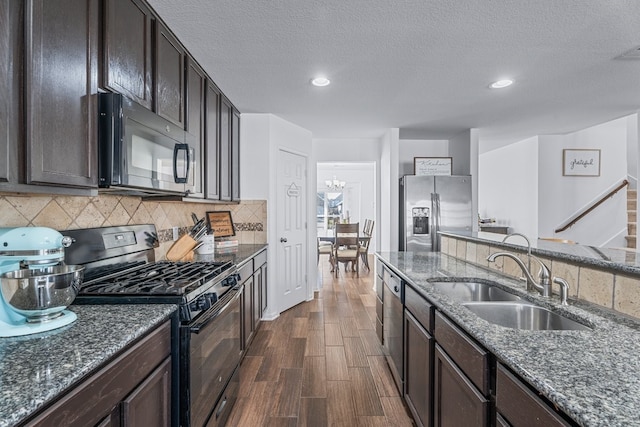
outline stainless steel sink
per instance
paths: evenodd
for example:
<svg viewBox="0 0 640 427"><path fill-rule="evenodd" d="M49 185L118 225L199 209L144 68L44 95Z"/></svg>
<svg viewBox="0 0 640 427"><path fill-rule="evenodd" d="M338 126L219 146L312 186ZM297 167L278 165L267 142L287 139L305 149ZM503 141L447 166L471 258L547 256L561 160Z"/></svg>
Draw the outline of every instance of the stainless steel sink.
<svg viewBox="0 0 640 427"><path fill-rule="evenodd" d="M486 321L508 328L528 330L592 330L589 327L539 306L523 302L469 302L462 305Z"/></svg>
<svg viewBox="0 0 640 427"><path fill-rule="evenodd" d="M433 282L432 284L437 292L444 294L456 301L463 302L486 301L518 301L522 299L518 296L510 293L492 284L477 282Z"/></svg>

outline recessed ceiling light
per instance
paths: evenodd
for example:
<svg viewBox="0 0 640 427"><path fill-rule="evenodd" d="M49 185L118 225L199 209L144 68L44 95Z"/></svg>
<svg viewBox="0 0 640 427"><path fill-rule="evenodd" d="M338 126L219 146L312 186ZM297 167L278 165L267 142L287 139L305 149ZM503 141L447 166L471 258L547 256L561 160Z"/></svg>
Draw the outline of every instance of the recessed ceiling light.
<svg viewBox="0 0 640 427"><path fill-rule="evenodd" d="M311 80L311 84L318 87L322 87L327 86L330 84L330 80L328 78L324 77L316 77Z"/></svg>
<svg viewBox="0 0 640 427"><path fill-rule="evenodd" d="M489 87L493 89L498 89L507 87L513 84L513 80L507 79L502 79L504 80L499 80L495 82L491 83Z"/></svg>

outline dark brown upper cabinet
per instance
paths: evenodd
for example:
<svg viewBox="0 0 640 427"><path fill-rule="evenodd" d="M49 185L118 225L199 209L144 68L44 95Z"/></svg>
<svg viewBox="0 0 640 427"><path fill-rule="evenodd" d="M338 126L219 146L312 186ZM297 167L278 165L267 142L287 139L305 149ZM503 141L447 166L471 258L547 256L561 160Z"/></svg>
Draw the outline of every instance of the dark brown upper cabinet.
<svg viewBox="0 0 640 427"><path fill-rule="evenodd" d="M20 118L19 114L21 107L20 92L22 69L22 39L23 27L22 22L23 0L5 0L0 2L0 95L0 145L0 183L17 182L19 178L19 170L20 156L19 143L21 138L20 131Z"/></svg>
<svg viewBox="0 0 640 427"><path fill-rule="evenodd" d="M195 193L190 195L190 197L204 197L204 191L203 187L204 177L204 161L205 145L205 99L207 87L207 81L205 73L193 59L186 58L186 93L185 102L187 106L186 117L186 124L185 129L192 135L196 137L197 142L196 147L196 159L194 171L196 178L195 183L202 183L196 187Z"/></svg>
<svg viewBox="0 0 640 427"><path fill-rule="evenodd" d="M155 48L155 75L154 79L155 93L155 109L156 113L179 126L185 129L185 107L184 103L185 83L185 68L186 52L179 42L161 22L156 20Z"/></svg>
<svg viewBox="0 0 640 427"><path fill-rule="evenodd" d="M104 64L102 86L124 95L149 109L153 109L152 56L152 28L154 19L149 8L139 0L105 0L104 17L104 50L103 54Z"/></svg>
<svg viewBox="0 0 640 427"><path fill-rule="evenodd" d="M30 0L25 3L25 113L26 183L79 187L97 187L96 100L98 77L98 52L99 0Z"/></svg>
<svg viewBox="0 0 640 427"><path fill-rule="evenodd" d="M205 153L206 163L205 167L206 173L206 181L205 190L206 198L210 200L220 200L219 173L220 137L220 102L221 94L218 88L210 81L208 80L206 94L206 106L205 137L206 141L205 148Z"/></svg>
<svg viewBox="0 0 640 427"><path fill-rule="evenodd" d="M240 113L234 108L232 112L231 123L231 199L234 201L240 201Z"/></svg>
<svg viewBox="0 0 640 427"><path fill-rule="evenodd" d="M220 190L220 200L225 201L232 201L232 168L231 164L232 144L232 124L231 122L233 114L232 112L233 108L231 104L227 98L223 96L221 101L220 122L220 147L219 166L220 172L219 176Z"/></svg>

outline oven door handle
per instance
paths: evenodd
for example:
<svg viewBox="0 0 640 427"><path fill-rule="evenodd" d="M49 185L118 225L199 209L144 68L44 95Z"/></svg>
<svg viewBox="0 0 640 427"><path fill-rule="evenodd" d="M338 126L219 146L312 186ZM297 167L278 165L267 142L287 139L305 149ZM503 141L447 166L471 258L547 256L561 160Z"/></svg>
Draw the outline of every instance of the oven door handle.
<svg viewBox="0 0 640 427"><path fill-rule="evenodd" d="M214 320L218 317L239 299L244 289L244 285L242 285L229 291L230 292L235 292L236 294L221 308L216 307L215 305L205 312L194 322L190 325L189 329L191 333L198 334L205 328Z"/></svg>

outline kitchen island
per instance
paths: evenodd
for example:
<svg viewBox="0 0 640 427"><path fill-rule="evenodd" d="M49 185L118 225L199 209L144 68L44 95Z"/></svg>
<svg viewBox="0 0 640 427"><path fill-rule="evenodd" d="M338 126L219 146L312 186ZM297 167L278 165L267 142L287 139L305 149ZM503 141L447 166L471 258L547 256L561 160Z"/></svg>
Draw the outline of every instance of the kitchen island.
<svg viewBox="0 0 640 427"><path fill-rule="evenodd" d="M376 254L378 258L431 302L437 310L451 319L464 331L493 354L496 360L509 368L579 425L590 426L623 426L640 425L638 414L640 402L640 324L634 319L619 315L594 305L571 300L569 306L561 306L558 297L545 299L526 291L522 282L442 253L422 253L397 252ZM454 278L492 281L514 294L591 327L593 330L534 331L505 328L483 320L457 302L434 289L433 281L453 280Z"/></svg>
<svg viewBox="0 0 640 427"><path fill-rule="evenodd" d="M177 307L169 304L158 304L150 305L73 305L68 308L77 315L77 320L70 325L48 332L12 338L0 338L0 426L4 427L20 424L47 406L60 396L125 350L155 328L172 317Z"/></svg>

